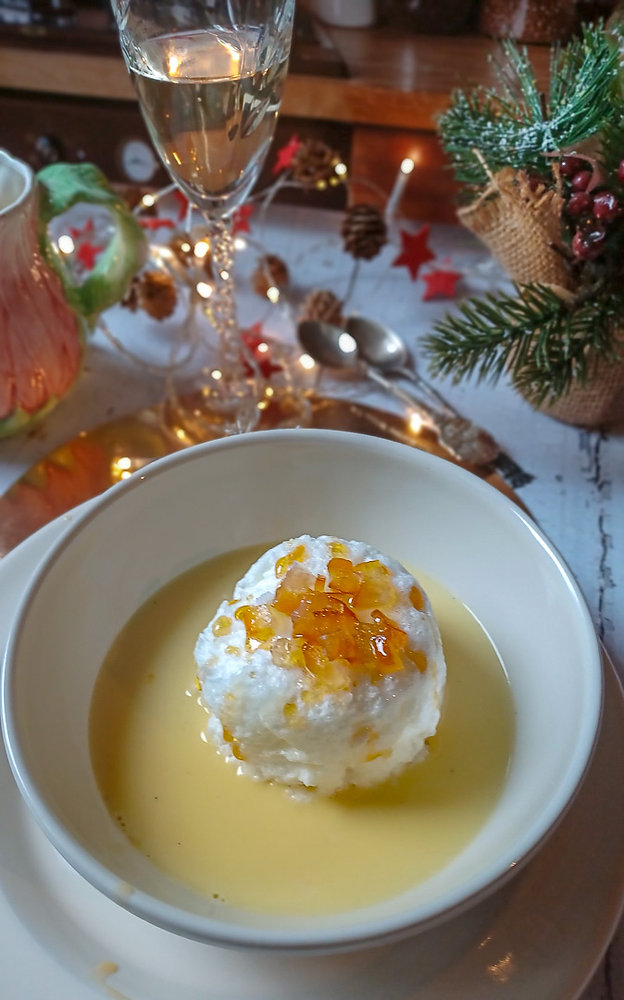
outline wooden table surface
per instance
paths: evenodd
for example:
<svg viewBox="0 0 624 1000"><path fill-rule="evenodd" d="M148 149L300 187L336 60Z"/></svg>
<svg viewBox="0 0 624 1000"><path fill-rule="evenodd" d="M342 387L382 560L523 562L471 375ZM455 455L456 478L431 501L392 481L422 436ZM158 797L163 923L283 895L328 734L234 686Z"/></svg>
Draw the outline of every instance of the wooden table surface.
<svg viewBox="0 0 624 1000"><path fill-rule="evenodd" d="M571 568L585 596L597 630L622 680L624 676L624 435L621 430L588 431L557 422L535 411L505 383L495 386L437 383L458 409L493 432L504 450L533 478L516 492ZM88 346L85 368L77 384L38 429L0 442L0 493L6 492L31 465L78 433L155 401L162 396L163 380L132 363L99 332ZM292 274L289 289L281 303L272 307L250 290L248 279L258 251L250 247L239 255L240 314L243 325L261 321L265 334L293 341L293 318L303 295L312 288L329 288L342 296L351 277L351 259L342 252L339 236L340 217L331 211L273 208L265 231L256 231L252 222L252 237L287 260ZM404 268L391 267L397 247L390 245L374 260L362 266L350 304L352 310L389 323L405 338L423 366L419 342L434 320L454 305L449 300L423 301L423 280L412 281ZM505 279L472 238L455 226L433 226L429 242L436 255L435 266L451 266L463 275L459 289L462 294L499 286ZM107 313L106 321L122 342L152 358L175 332L174 325L149 323L117 307ZM624 934L620 930L581 1000L624 1000ZM324 376L322 384L326 391L396 409L392 402L365 383Z"/></svg>

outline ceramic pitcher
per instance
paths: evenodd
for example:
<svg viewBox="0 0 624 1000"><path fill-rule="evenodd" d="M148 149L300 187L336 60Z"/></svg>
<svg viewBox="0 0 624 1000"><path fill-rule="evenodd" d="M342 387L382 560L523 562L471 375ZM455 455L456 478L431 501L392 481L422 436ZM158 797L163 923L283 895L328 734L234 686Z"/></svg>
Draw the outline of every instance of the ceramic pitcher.
<svg viewBox="0 0 624 1000"><path fill-rule="evenodd" d="M99 313L122 297L131 278L143 261L144 237L133 216L109 186L100 171L91 164L56 164L43 170L36 178L28 165L0 149L0 437L12 434L44 415L69 388L80 371L86 335L93 326ZM48 233L50 221L78 203L102 204L110 211L114 236L88 276L80 285L75 285Z"/></svg>

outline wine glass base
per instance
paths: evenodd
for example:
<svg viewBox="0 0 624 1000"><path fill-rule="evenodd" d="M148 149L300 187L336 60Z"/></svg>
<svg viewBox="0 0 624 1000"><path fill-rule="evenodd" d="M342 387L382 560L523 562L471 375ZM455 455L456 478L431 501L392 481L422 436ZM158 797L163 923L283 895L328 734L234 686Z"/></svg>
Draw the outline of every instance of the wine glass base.
<svg viewBox="0 0 624 1000"><path fill-rule="evenodd" d="M241 409L240 404L228 405L226 401L215 399L201 390L182 395L168 395L159 408L161 426L168 436L174 438L177 446L181 448L235 434L270 428L306 427L310 424L312 408L308 392L294 391L287 386L273 391L258 404Z"/></svg>
<svg viewBox="0 0 624 1000"><path fill-rule="evenodd" d="M257 406L261 400L255 390L241 385L236 387L226 384L216 389L205 386L193 392L179 396L175 393L169 393L163 404L163 416L168 429L179 441L181 446L221 437L248 432L256 429L260 421L261 411Z"/></svg>

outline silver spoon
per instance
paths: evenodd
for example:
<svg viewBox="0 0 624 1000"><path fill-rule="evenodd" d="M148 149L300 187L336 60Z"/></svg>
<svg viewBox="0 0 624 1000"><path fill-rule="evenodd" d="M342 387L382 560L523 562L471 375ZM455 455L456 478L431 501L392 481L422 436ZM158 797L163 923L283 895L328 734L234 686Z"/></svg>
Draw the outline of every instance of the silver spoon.
<svg viewBox="0 0 624 1000"><path fill-rule="evenodd" d="M401 337L394 331L378 323L360 316L352 316L346 321L345 328L355 339L360 357L370 365L388 373L397 375L411 381L429 396L443 411L436 419L444 435L444 443L457 453L479 455L481 460L465 458L479 464L494 464L495 468L516 488L526 485L535 478L523 469L508 455L503 452L489 433L460 414L418 371L415 363ZM470 439L470 445L455 441L456 437ZM451 419L445 419L444 414L450 415Z"/></svg>
<svg viewBox="0 0 624 1000"><path fill-rule="evenodd" d="M489 464L499 455L500 449L488 433L462 417L432 409L420 399L404 391L369 362L363 359L356 340L352 333L330 324L318 321L308 320L299 323L297 330L299 340L304 350L317 362L328 367L354 370L376 382L417 413L425 423L437 432L439 441L459 460L479 466Z"/></svg>
<svg viewBox="0 0 624 1000"><path fill-rule="evenodd" d="M364 317L355 315L346 320L345 329L355 339L360 357L371 366L383 372L396 375L410 381L421 389L443 409L456 416L460 415L438 390L421 375L412 359L404 342L398 334L390 328Z"/></svg>

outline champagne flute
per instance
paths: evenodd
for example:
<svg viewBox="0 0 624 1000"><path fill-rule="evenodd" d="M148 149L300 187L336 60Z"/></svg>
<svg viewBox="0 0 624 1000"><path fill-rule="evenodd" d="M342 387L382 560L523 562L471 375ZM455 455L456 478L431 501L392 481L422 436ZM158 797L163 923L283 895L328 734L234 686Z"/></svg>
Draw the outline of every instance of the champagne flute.
<svg viewBox="0 0 624 1000"><path fill-rule="evenodd" d="M219 344L218 363L201 389L206 418L223 434L252 429L259 417L260 376L242 341L237 321L233 277L234 252L231 231L232 214L244 201L257 180L275 130L291 42L295 0L112 0L123 53L152 142L171 177L207 221L216 287L212 318Z"/></svg>

